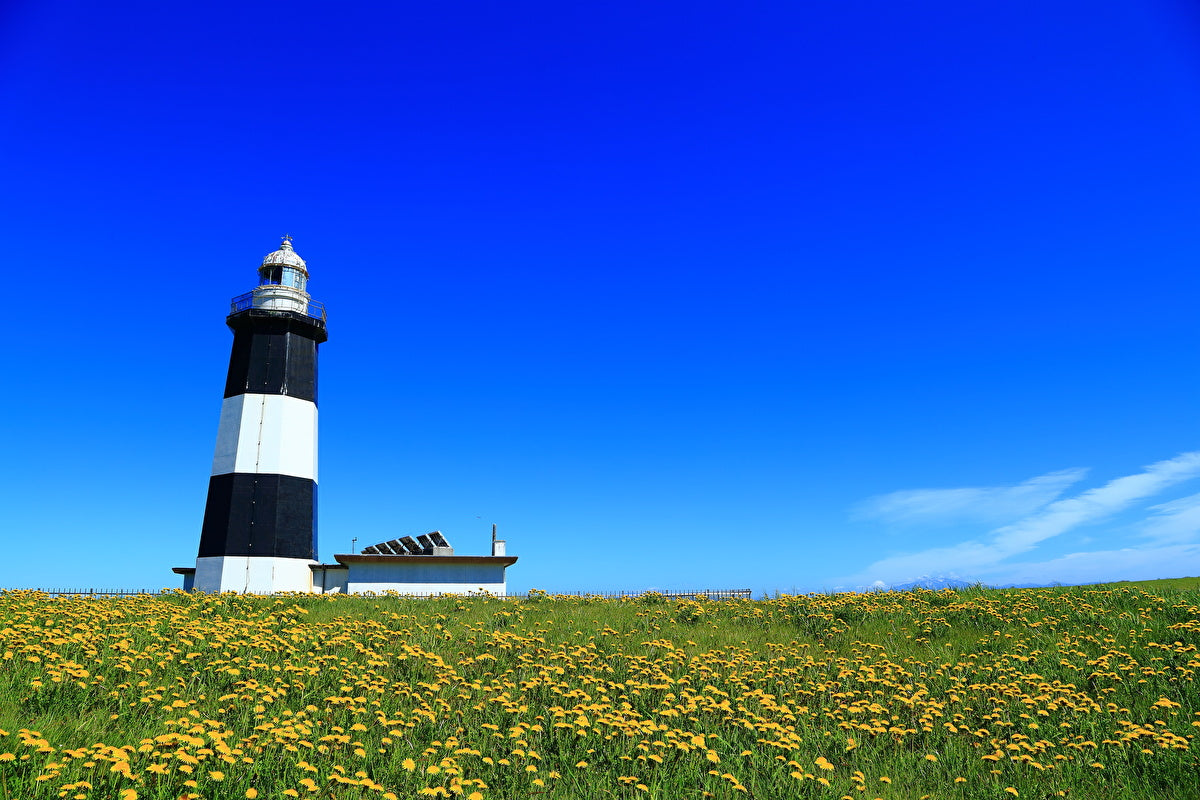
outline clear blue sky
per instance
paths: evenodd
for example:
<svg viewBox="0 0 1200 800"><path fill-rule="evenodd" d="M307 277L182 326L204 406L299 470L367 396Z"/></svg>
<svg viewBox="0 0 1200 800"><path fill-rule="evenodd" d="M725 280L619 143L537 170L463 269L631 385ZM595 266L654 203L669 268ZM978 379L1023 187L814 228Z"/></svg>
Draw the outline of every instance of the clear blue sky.
<svg viewBox="0 0 1200 800"><path fill-rule="evenodd" d="M328 306L330 339L321 349L320 546L322 559L383 539L441 529L461 553L485 553L493 522L521 560L508 572L511 590L747 588L760 592L822 590L945 575L1001 585L1200 575L1200 10L1184 0L1106 2L570 3L92 3L81 0L18 0L0 5L0 267L7 292L0 403L0 586L169 587L195 558L231 337L224 325L228 299L253 287L259 261L289 232L312 271L311 293Z"/></svg>

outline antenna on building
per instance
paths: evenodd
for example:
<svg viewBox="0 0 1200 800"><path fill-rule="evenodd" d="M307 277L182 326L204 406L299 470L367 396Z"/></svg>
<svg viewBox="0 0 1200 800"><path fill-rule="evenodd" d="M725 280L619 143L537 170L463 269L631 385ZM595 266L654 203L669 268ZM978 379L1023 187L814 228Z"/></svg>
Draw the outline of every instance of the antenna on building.
<svg viewBox="0 0 1200 800"><path fill-rule="evenodd" d="M353 537L352 540L352 547L351 549L352 553L356 553L357 551L355 546L358 539L357 537Z"/></svg>
<svg viewBox="0 0 1200 800"><path fill-rule="evenodd" d="M492 542L491 553L493 557L500 556L504 556L506 553L505 549L506 545L505 541L497 539L497 524L492 524Z"/></svg>

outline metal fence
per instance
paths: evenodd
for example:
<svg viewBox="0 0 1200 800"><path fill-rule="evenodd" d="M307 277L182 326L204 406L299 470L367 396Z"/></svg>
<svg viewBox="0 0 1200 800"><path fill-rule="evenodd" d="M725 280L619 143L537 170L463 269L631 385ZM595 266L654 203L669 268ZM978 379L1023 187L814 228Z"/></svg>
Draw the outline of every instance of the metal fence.
<svg viewBox="0 0 1200 800"><path fill-rule="evenodd" d="M703 598L709 600L752 599L752 589L726 589L720 590L707 589L691 591L660 590L601 592L537 593L512 593L493 597L511 600L526 600L532 597L560 597L606 599L637 598L649 595L657 595L667 599L694 599ZM91 588L63 589L33 588L29 589L0 589L0 593L20 591L39 592L55 597L120 597L163 594L165 590L118 590ZM468 594L439 593L435 594L404 594L399 597L415 599L435 599L441 597L464 596ZM390 595L370 594L365 596L377 597ZM359 595L344 595L350 597Z"/></svg>
<svg viewBox="0 0 1200 800"><path fill-rule="evenodd" d="M69 589L21 588L0 589L0 592L15 592L19 591L44 593L53 596L77 596L100 597L117 597L147 595L158 595L163 593L162 589L152 590L113 590L93 588Z"/></svg>
<svg viewBox="0 0 1200 800"><path fill-rule="evenodd" d="M658 595L668 599L693 599L701 597L712 600L741 599L752 599L753 593L751 589L724 589L720 590L706 589L689 591L667 590L622 591L612 592L586 592L548 593L549 596L583 598L601 598L606 599L637 598L649 595ZM513 599L528 599L531 594L510 594L506 596Z"/></svg>
<svg viewBox="0 0 1200 800"><path fill-rule="evenodd" d="M305 304L303 312L285 308L277 308L267 305L258 305L255 301L255 292L251 291L231 299L231 314L253 309L266 312L285 313L295 313L326 322L326 311L322 303L309 299Z"/></svg>

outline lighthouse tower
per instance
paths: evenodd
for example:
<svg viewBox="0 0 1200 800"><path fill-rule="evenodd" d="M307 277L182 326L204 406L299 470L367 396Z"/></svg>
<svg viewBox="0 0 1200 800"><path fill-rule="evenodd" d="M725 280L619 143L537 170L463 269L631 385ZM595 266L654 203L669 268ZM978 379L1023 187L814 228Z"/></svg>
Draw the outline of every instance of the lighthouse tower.
<svg viewBox="0 0 1200 800"><path fill-rule="evenodd" d="M312 301L305 288L309 277L305 261L293 250L290 237L285 237L280 248L266 256L259 269L259 285L252 291L233 299L227 322L234 336L193 583L194 590L262 593L312 591L311 566L317 559L317 347L327 339L325 314L321 305Z"/></svg>

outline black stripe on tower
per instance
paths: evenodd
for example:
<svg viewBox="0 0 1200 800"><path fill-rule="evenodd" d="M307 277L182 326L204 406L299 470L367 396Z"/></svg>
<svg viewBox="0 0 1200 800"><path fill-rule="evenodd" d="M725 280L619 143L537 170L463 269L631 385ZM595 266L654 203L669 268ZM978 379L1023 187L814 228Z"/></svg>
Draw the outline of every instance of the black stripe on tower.
<svg viewBox="0 0 1200 800"><path fill-rule="evenodd" d="M316 484L311 480L283 475L231 473L211 477L198 557L234 556L285 557L317 560L317 529Z"/></svg>
<svg viewBox="0 0 1200 800"><path fill-rule="evenodd" d="M287 395L317 403L317 346L327 340L327 332L322 321L294 313L252 309L228 316L227 323L235 333L224 397L231 397L246 393Z"/></svg>

